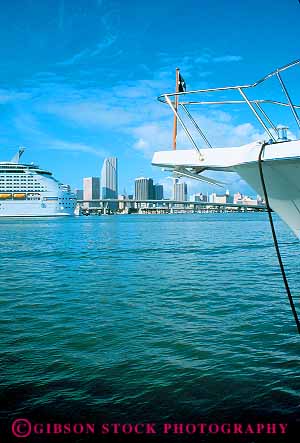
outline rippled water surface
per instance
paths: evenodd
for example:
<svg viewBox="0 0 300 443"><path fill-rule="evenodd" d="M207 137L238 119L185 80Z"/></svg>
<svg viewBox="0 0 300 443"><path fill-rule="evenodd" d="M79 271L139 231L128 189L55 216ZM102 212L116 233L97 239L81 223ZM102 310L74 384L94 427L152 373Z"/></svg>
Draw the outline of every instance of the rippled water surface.
<svg viewBox="0 0 300 443"><path fill-rule="evenodd" d="M0 310L1 403L4 426L15 416L100 419L123 422L143 421L235 420L270 418L296 422L299 411L300 368L299 363L300 340L297 335L278 267L266 214L247 214L140 215L18 220L0 220L1 256L0 285L1 289ZM276 219L282 253L292 290L299 306L300 244L283 223Z"/></svg>

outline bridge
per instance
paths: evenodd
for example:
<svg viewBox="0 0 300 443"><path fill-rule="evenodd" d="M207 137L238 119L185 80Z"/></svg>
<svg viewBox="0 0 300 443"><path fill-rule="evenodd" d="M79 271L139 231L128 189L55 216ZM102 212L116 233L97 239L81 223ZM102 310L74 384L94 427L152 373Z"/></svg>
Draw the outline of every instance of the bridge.
<svg viewBox="0 0 300 443"><path fill-rule="evenodd" d="M203 201L192 201L164 200L147 200L125 199L95 199L91 200L77 200L77 212L85 215L94 214L127 213L186 213L188 212L193 213L202 212L206 213L215 212L259 212L266 211L265 205L261 204L253 205L238 203L214 203Z"/></svg>

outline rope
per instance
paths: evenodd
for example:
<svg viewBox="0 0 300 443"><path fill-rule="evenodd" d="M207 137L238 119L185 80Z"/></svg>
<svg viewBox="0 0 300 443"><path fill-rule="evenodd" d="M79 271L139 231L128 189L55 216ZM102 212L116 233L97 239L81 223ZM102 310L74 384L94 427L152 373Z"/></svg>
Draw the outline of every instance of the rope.
<svg viewBox="0 0 300 443"><path fill-rule="evenodd" d="M258 159L258 163L261 181L262 186L266 205L270 224L274 243L281 272L286 291L289 301L292 312L294 317L298 332L300 335L300 323L291 292L289 286L282 259L275 230L274 224L272 216L272 210L270 206L265 182L263 173L262 162L263 164L262 156L264 152L266 144L268 143L264 143L261 148Z"/></svg>

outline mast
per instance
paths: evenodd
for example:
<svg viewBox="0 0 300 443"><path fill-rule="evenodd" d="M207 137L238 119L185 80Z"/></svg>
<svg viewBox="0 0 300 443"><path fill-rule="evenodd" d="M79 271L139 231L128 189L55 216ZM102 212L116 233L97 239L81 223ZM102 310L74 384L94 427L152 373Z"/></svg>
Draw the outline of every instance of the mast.
<svg viewBox="0 0 300 443"><path fill-rule="evenodd" d="M11 160L11 161L9 162L18 164L21 157L25 150L25 148L20 146L18 151Z"/></svg>
<svg viewBox="0 0 300 443"><path fill-rule="evenodd" d="M173 150L176 150L177 134L177 117L174 113L173 135ZM176 85L175 92L178 93L179 91L179 72L180 72L179 68L176 68ZM178 107L178 95L175 95L175 109L177 113Z"/></svg>

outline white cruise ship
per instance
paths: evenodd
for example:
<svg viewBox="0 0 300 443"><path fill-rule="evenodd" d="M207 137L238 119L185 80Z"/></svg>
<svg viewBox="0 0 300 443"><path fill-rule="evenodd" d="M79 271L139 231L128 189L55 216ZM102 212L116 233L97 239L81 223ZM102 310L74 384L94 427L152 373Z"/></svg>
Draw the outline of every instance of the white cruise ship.
<svg viewBox="0 0 300 443"><path fill-rule="evenodd" d="M51 172L41 169L37 165L31 164L20 164L20 158L24 151L22 147L10 162L0 162L0 217L25 217L56 216L67 216L74 215L74 211L76 206L76 196L72 194L68 185L64 185L59 182L52 176Z"/></svg>

